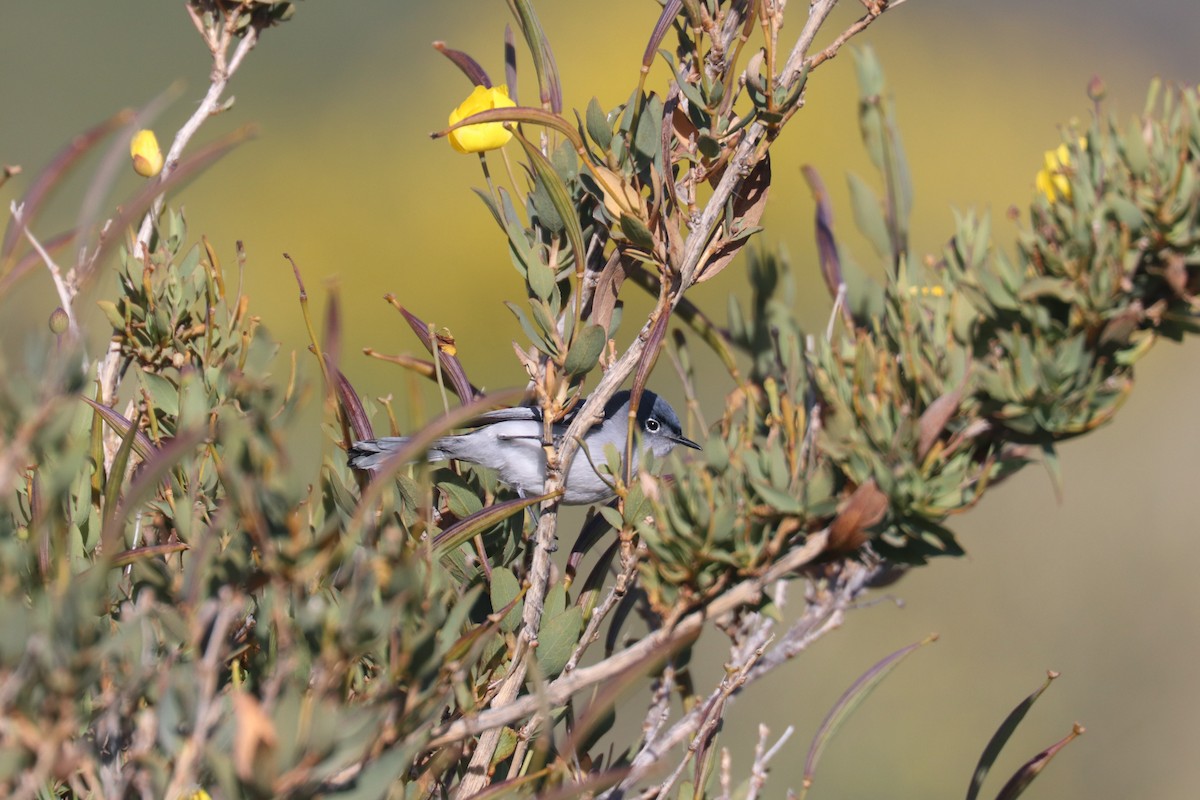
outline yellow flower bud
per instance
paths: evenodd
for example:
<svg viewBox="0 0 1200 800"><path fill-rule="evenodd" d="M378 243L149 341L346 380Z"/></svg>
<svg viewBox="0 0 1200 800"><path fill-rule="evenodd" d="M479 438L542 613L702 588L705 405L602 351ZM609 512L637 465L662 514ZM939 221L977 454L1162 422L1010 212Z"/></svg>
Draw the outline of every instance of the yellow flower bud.
<svg viewBox="0 0 1200 800"><path fill-rule="evenodd" d="M475 124L463 127L449 133L448 138L453 148L462 153L482 152L500 148L511 139L512 133L499 122ZM517 105L509 98L506 85L488 88L478 84L467 99L449 114L449 124L453 125L459 121L480 112L497 108L513 107Z"/></svg>
<svg viewBox="0 0 1200 800"><path fill-rule="evenodd" d="M137 174L147 178L156 176L162 169L164 161L163 155L153 131L148 129L144 129L137 132L131 140L130 151L134 169Z"/></svg>
<svg viewBox="0 0 1200 800"><path fill-rule="evenodd" d="M1068 175L1072 167L1069 148L1064 142L1054 150L1044 152L1044 165L1035 178L1035 188L1052 203L1060 198L1066 202L1070 202L1072 195L1070 182ZM1087 149L1087 140L1080 137L1078 144L1080 151Z"/></svg>

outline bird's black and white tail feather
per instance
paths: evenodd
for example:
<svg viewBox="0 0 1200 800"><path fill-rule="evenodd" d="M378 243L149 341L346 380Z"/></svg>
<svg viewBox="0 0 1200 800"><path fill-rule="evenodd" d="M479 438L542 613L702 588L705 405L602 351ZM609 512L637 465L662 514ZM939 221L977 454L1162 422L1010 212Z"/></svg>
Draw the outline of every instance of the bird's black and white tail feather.
<svg viewBox="0 0 1200 800"><path fill-rule="evenodd" d="M407 445L411 437L385 437L376 439L355 442L348 451L348 463L352 468L366 470L379 468L395 453ZM424 455L430 461L439 461L452 457L447 453L438 447L442 440L436 440Z"/></svg>

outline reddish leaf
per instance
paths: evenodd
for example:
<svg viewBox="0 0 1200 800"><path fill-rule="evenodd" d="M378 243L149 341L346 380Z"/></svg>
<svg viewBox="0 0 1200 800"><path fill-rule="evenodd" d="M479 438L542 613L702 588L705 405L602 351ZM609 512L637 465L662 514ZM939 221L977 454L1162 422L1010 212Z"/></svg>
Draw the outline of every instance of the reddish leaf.
<svg viewBox="0 0 1200 800"><path fill-rule="evenodd" d="M829 195L823 182L815 168L806 164L801 170L808 183L816 203L815 226L821 273L832 298L836 298L844 281L836 240L833 233L833 218L832 207Z"/></svg>
<svg viewBox="0 0 1200 800"><path fill-rule="evenodd" d="M855 550L868 540L865 531L881 521L888 510L889 504L887 496L880 491L873 477L857 487L847 500L838 515L830 526L829 541L829 548L835 551L844 552Z"/></svg>
<svg viewBox="0 0 1200 800"><path fill-rule="evenodd" d="M1021 767L1010 779L997 795L997 800L1012 800L1022 794L1028 786L1045 768L1054 757L1068 744L1076 738L1084 733L1086 729L1078 723L1074 723L1071 733L1040 753Z"/></svg>
<svg viewBox="0 0 1200 800"><path fill-rule="evenodd" d="M765 211L771 180L770 158L768 153L741 182L732 194L732 219L727 219L726 224L735 236L727 240L718 248L699 274L697 282L707 281L720 273L750 240L750 235L735 235L757 227Z"/></svg>
<svg viewBox="0 0 1200 800"><path fill-rule="evenodd" d="M443 373L450 381L453 390L462 402L466 402L476 396L475 390L456 356L448 352L431 335L429 328L423 321L401 306L397 305L398 309L409 323L414 332L428 351L438 359Z"/></svg>
<svg viewBox="0 0 1200 800"><path fill-rule="evenodd" d="M493 85L488 75L481 65L465 52L448 48L443 41L434 41L431 46L445 56L461 70L473 84L491 88Z"/></svg>
<svg viewBox="0 0 1200 800"><path fill-rule="evenodd" d="M957 410L962 400L964 387L960 387L937 398L927 407L920 417L918 423L919 436L916 456L918 460L923 460L946 427L947 423Z"/></svg>
<svg viewBox="0 0 1200 800"><path fill-rule="evenodd" d="M334 366L326 355L326 362L330 372L331 382L342 410L343 416L349 426L356 442L373 438L373 430L359 397L351 384L344 374Z"/></svg>
<svg viewBox="0 0 1200 800"><path fill-rule="evenodd" d="M54 156L50 163L36 177L18 204L23 207L23 218L26 226L32 226L45 202L54 188L61 184L67 174L95 145L112 132L132 119L134 112L130 109L124 109L111 117L76 136ZM4 271L1 265L9 260L21 238L20 227L11 217L0 248L0 272Z"/></svg>

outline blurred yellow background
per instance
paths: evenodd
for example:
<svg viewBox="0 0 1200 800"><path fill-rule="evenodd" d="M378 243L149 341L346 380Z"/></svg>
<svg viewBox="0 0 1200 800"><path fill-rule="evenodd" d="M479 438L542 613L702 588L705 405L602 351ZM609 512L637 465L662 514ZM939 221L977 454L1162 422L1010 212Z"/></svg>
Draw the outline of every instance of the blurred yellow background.
<svg viewBox="0 0 1200 800"><path fill-rule="evenodd" d="M919 570L890 590L905 606L886 601L850 614L846 627L738 698L721 741L733 749L736 775L747 774L756 723L797 732L775 762L768 797L798 784L808 741L827 709L858 674L892 650L937 630L942 641L914 655L868 700L827 752L812 798L961 797L980 751L1005 714L1053 668L1064 673L1022 726L989 783L990 797L1019 762L1084 722L1089 732L1059 757L1028 795L1046 798L1196 797L1200 786L1199 603L1193 576L1200 557L1194 510L1200 433L1193 399L1200 390L1194 347L1163 344L1141 365L1139 387L1112 426L1062 449L1067 497L1056 503L1045 471L1031 467L953 525L970 555ZM437 38L473 54L499 83L505 7L502 2L308 2L283 28L268 31L230 86L237 105L201 131L197 144L250 121L262 125L259 137L227 157L182 194L193 238L205 232L231 266L235 240L245 241L252 308L287 349L302 349L305 340L286 250L300 265L318 310L326 280L338 282L344 307L344 370L364 395L406 394L407 380L397 370L359 355L362 347L411 352L420 347L381 296L390 291L422 318L452 329L471 378L491 388L522 381L508 344L520 330L500 301L521 296L502 237L469 187L482 184L477 162L427 138L470 89L462 75L428 45ZM1059 124L1088 115L1087 81L1099 74L1123 119L1139 111L1152 75L1193 84L1200 81L1200 12L1194 0L1007 0L908 0L857 40L874 46L890 80L916 189L913 241L918 252L937 252L952 230L951 208L989 210L1002 247L1013 238L1006 209L1027 204L1043 151L1059 143ZM140 106L179 78L188 81L183 94L154 125L165 148L206 87L208 57L179 3L8 3L0 17L8 34L0 51L0 160L27 170L1 191L7 205L70 136L124 106ZM829 311L815 268L811 200L797 170L807 162L818 167L835 197L838 231L863 263L870 249L853 238L844 171L873 177L858 140L852 59L847 52L812 75L806 107L775 150L773 194L762 245L785 244L806 287L800 312L817 325ZM587 4L572 0L541 0L539 10L559 59L567 106L582 109L594 94L609 109L627 98L658 6L649 0ZM3 307L5 351L20 351L56 303L45 272L35 272ZM699 302L723 319L726 293L746 294L737 265L696 294ZM67 186L39 228L45 236L73 223L82 179ZM822 42L862 9L847 0ZM720 651L711 649L700 683L720 676ZM715 371L708 406L715 411L728 386ZM532 94L529 60L521 50L522 94ZM130 170L114 194L124 198L138 183ZM668 369L656 380L678 396ZM316 447L312 426L295 436Z"/></svg>

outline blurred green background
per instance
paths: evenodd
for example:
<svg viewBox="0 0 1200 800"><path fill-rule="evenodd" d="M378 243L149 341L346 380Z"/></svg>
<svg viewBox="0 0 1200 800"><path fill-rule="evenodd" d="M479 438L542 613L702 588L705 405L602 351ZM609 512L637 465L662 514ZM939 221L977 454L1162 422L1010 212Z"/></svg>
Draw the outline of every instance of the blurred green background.
<svg viewBox="0 0 1200 800"><path fill-rule="evenodd" d="M953 525L970 555L919 570L891 589L891 598L850 614L850 625L739 697L721 740L733 750L736 775L747 774L756 723L797 731L775 763L768 796L798 785L808 739L839 694L860 672L892 650L937 630L942 641L914 655L858 712L827 753L812 798L961 797L979 752L1002 717L1052 669L1064 673L1022 727L993 777L992 795L1017 763L1084 722L1089 732L1065 751L1033 788L1031 796L1060 798L1195 797L1200 781L1200 693L1195 678L1200 649L1200 599L1192 580L1200 555L1195 522L1200 378L1193 349L1163 344L1141 365L1138 388L1113 425L1062 450L1067 496L1057 503L1045 472L1032 466ZM344 307L344 369L365 396L394 392L415 421L431 413L433 403L409 407L409 380L395 369L359 355L365 345L387 352L417 350L416 343L381 296L392 291L419 316L452 329L472 379L492 388L521 382L508 344L520 331L500 301L520 292L500 233L468 187L482 183L476 161L428 138L470 88L463 76L428 46L435 38L471 53L500 81L504 3L463 0L436 3L308 0L286 26L268 32L230 86L237 105L203 129L195 144L253 120L262 132L182 193L193 238L205 232L230 266L236 240L245 241L252 308L289 351L305 343L287 252L299 262L318 310L327 280L339 283ZM951 208L989 210L1002 246L1013 238L1006 211L1027 204L1043 151L1059 143L1058 125L1090 113L1084 87L1094 74L1107 83L1109 102L1125 119L1139 110L1153 75L1192 84L1200 80L1200 12L1194 0L1006 0L908 0L857 40L875 47L890 80L918 194L912 236L918 252L937 252L952 228ZM124 106L140 106L179 78L187 81L183 94L154 125L165 147L206 86L208 56L178 2L5 3L0 54L0 160L26 171L1 191L7 204L70 136ZM845 53L813 74L806 107L775 150L773 195L762 244L785 244L805 285L800 312L815 326L829 311L815 268L811 200L797 170L806 162L818 167L838 202L834 210L844 242L865 262L870 249L854 240L843 173L871 174L857 134L852 59ZM582 108L594 94L608 108L627 98L657 5L650 0L597 3L543 0L538 6L563 71L566 105ZM5 351L20 352L47 334L44 320L56 302L45 272L35 272L2 306ZM83 177L67 186L38 229L45 236L74 221ZM736 265L696 295L720 319L729 293L746 294ZM728 386L715 370L707 406L715 413ZM700 685L720 675L720 650L709 650ZM847 1L829 31L850 22L862 7ZM295 433L306 449L319 446L314 425ZM122 198L138 186L130 170L113 193ZM669 368L655 382L678 398Z"/></svg>

